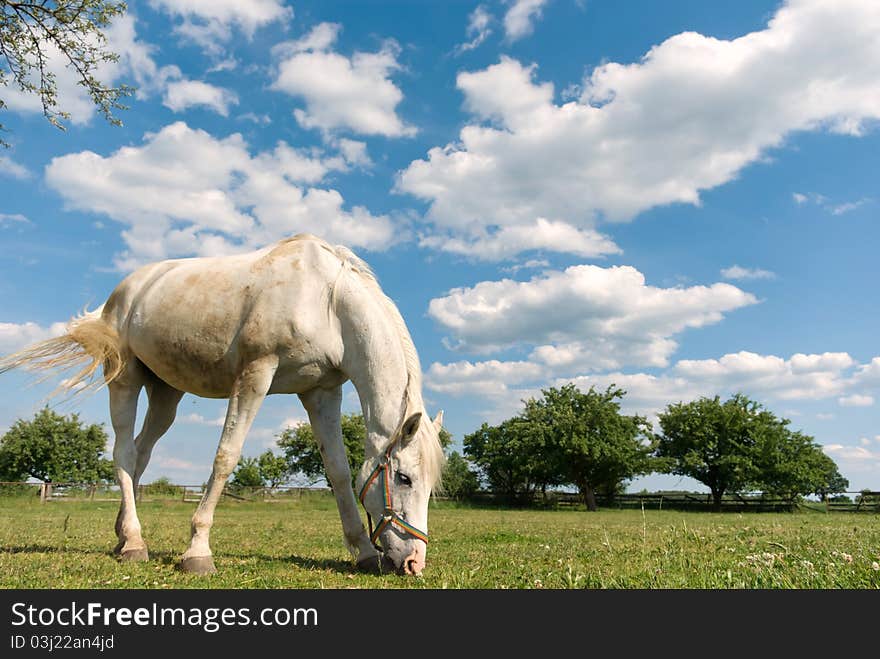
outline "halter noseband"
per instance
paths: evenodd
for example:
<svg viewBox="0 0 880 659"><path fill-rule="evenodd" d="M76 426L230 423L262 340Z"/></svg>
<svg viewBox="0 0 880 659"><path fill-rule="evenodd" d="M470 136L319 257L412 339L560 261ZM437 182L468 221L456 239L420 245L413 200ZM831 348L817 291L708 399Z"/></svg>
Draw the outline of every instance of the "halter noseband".
<svg viewBox="0 0 880 659"><path fill-rule="evenodd" d="M365 482L359 493L359 499L366 513L370 529L370 540L375 545L380 534L390 525L396 525L406 533L426 543L428 542L428 534L407 523L398 513L393 510L390 489L391 468L390 464L392 451L402 435L399 430L394 440L390 442L379 462ZM381 474L382 476L381 483L384 508L381 521L374 531L372 518L364 503L366 493Z"/></svg>

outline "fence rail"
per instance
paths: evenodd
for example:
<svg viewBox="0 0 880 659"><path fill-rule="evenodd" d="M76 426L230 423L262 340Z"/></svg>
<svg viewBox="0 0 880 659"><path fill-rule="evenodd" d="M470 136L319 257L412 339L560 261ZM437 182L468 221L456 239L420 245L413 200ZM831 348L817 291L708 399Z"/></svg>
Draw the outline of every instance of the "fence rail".
<svg viewBox="0 0 880 659"><path fill-rule="evenodd" d="M112 502L119 502L121 495L118 485L102 483L80 483L0 482L0 496L39 496L41 502L82 500ZM296 499L306 496L314 496L330 492L329 488L309 487L283 485L272 487L252 487L242 488L227 486L223 491L223 495L231 499L245 501L263 501L267 502ZM144 484L138 486L137 497L139 501L166 501L199 502L204 492L206 485L167 484L163 483L158 485Z"/></svg>
<svg viewBox="0 0 880 659"><path fill-rule="evenodd" d="M880 513L880 491L844 492L826 501L794 500L758 493L743 493L724 496L721 504L722 512L781 512L799 510L822 512L867 512ZM119 488L116 484L83 483L0 482L0 496L38 496L41 502L76 501L117 502L121 499ZM665 509L703 511L714 509L711 495L689 492L665 492L661 493L628 493L607 497L596 497L600 508L628 509ZM222 494L230 500L245 501L279 502L297 500L305 497L326 495L330 488L280 485L273 487L226 487ZM193 485L160 483L139 485L137 496L139 501L178 501L190 503L198 502L204 493L205 485ZM515 502L524 507L553 508L569 508L583 505L583 498L577 493L552 491L543 494L537 493L529 500ZM510 501L492 492L480 491L468 497L467 502L477 505L511 505ZM442 496L435 496L438 501L449 500Z"/></svg>

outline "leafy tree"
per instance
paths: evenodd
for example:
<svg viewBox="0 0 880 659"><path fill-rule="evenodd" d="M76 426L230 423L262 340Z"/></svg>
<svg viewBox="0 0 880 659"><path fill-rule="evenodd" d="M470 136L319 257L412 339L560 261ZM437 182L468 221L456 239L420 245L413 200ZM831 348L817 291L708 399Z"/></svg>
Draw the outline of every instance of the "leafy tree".
<svg viewBox="0 0 880 659"><path fill-rule="evenodd" d="M151 495L158 496L177 496L181 493L181 489L177 486L171 483L170 479L165 476L161 476L150 483L144 486L145 492Z"/></svg>
<svg viewBox="0 0 880 659"><path fill-rule="evenodd" d="M288 475L288 467L286 459L282 456L276 456L272 451L268 449L258 457L259 474L263 482L273 488L286 482Z"/></svg>
<svg viewBox="0 0 880 659"><path fill-rule="evenodd" d="M548 453L544 448L544 435L520 417L513 417L494 427L484 423L480 428L463 439L464 453L478 468L491 490L513 504L526 504L532 501L536 492L559 483L558 469L550 462Z"/></svg>
<svg viewBox="0 0 880 659"><path fill-rule="evenodd" d="M443 494L453 499L460 500L466 500L479 490L479 479L477 474L471 469L467 459L456 451L452 451L447 458L442 475L442 486Z"/></svg>
<svg viewBox="0 0 880 659"><path fill-rule="evenodd" d="M109 438L101 425L93 424L84 426L76 413L66 417L59 415L45 407L30 421L19 419L0 440L0 480L15 481L32 477L45 482L65 482L88 483L112 481L115 476L112 461L102 457Z"/></svg>
<svg viewBox="0 0 880 659"><path fill-rule="evenodd" d="M620 414L620 401L626 393L613 385L601 392L592 387L585 394L572 383L562 387L543 390L540 398L527 401L521 418L531 429L531 433L541 435L544 449L543 461L555 472L554 480L559 484L576 485L589 511L597 510L596 493L611 496L622 490L628 480L652 470L653 462L651 455L653 448L650 441L650 425L644 417Z"/></svg>
<svg viewBox="0 0 880 659"><path fill-rule="evenodd" d="M849 481L841 475L837 466L831 458L825 455L826 461L824 474L825 476L819 487L812 492L819 496L820 500L824 501L831 497L844 493L849 489L850 485ZM849 497L844 495L844 498L849 499Z"/></svg>
<svg viewBox="0 0 880 659"><path fill-rule="evenodd" d="M668 460L668 470L676 474L690 476L710 487L716 510L720 508L724 494L750 488L756 488L793 499L802 494L842 491L849 484L840 475L832 460L825 455L811 437L789 429L790 420L780 419L761 405L742 394L738 394L723 403L716 397L669 405L659 416L662 433L658 438L657 455Z"/></svg>
<svg viewBox="0 0 880 659"><path fill-rule="evenodd" d="M255 487L262 487L264 484L260 471L259 462L257 458L251 458L241 457L230 482L232 486L240 488Z"/></svg>
<svg viewBox="0 0 880 659"><path fill-rule="evenodd" d="M104 32L114 18L123 14L127 8L125 2L118 0L0 0L0 88L12 83L24 93L36 95L41 103L43 114L51 124L63 130L63 121L69 119L69 113L59 107L56 79L50 63L55 57L75 73L77 80L106 119L116 125L121 123L113 114L113 110L126 108L119 100L132 93L133 89L124 85L116 87L107 86L98 77L101 66L118 61L119 55L109 50ZM0 110L6 105L0 97ZM6 142L0 140L0 145L9 146Z"/></svg>
<svg viewBox="0 0 880 659"><path fill-rule="evenodd" d="M294 427L288 428L280 434L277 445L283 452L288 474L302 474L313 483L326 478L323 462L312 428L307 422ZM341 417L342 435L352 476L352 488L357 474L364 461L364 447L366 439L366 429L363 414L346 414ZM451 441L451 435L444 429L440 430L440 442L445 448Z"/></svg>
<svg viewBox="0 0 880 659"><path fill-rule="evenodd" d="M787 428L788 420L782 420L779 424L770 428L760 439L757 445L757 453L756 464L758 471L755 485L762 491L792 500L807 494L817 494L824 500L828 495L844 491L849 485L848 481L841 476L835 463L811 437Z"/></svg>

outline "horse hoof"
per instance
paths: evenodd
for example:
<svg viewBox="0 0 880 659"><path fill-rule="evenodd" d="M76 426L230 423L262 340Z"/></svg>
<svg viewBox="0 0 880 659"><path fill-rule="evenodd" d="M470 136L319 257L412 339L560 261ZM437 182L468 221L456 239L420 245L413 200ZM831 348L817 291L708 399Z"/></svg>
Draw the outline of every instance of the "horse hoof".
<svg viewBox="0 0 880 659"><path fill-rule="evenodd" d="M118 555L121 562L143 562L149 560L148 550L144 546L144 548L121 550Z"/></svg>
<svg viewBox="0 0 880 659"><path fill-rule="evenodd" d="M185 557L178 566L180 570L187 573L201 575L214 574L216 571L212 556Z"/></svg>

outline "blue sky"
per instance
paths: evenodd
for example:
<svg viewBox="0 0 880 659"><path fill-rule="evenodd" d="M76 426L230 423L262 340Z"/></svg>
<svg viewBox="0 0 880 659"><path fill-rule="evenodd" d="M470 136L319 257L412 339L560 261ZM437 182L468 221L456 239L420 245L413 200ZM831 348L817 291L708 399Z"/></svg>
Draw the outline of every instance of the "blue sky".
<svg viewBox="0 0 880 659"><path fill-rule="evenodd" d="M880 189L880 6L873 0L707 3L694 1L520 0L473 2L193 2L154 0L132 3L107 36L122 58L101 77L138 87L117 128L98 117L62 68L58 72L61 103L72 115L63 134L49 125L26 96L4 88L2 119L11 147L0 154L0 353L57 333L71 315L102 303L128 270L157 259L242 252L305 230L351 247L370 263L407 321L422 360L429 411L441 409L457 443L483 421L497 422L519 411L520 400L571 380L583 387L618 384L628 391L624 409L654 417L670 402L743 391L817 439L856 489L880 487L880 350L876 342ZM185 396L175 425L157 446L145 480L164 475L177 482L202 483L208 476L225 408L222 402ZM26 386L27 375L7 374L0 378L0 430L38 410L53 385ZM244 450L250 456L264 451L283 427L305 419L297 398L275 396L263 408ZM59 410L109 425L105 391ZM697 487L688 478L649 476L631 487ZM356 397L349 387L345 411L358 411Z"/></svg>

